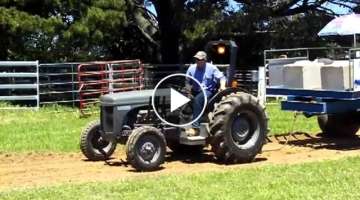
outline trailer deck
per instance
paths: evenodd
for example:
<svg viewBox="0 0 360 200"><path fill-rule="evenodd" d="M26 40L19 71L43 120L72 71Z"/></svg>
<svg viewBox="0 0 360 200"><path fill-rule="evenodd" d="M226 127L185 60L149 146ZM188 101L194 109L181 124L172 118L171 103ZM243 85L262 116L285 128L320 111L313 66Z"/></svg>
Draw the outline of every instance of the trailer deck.
<svg viewBox="0 0 360 200"><path fill-rule="evenodd" d="M294 89L283 88L267 87L266 91L268 95L277 95L286 96L287 100L281 102L281 109L289 111L300 111L306 114L311 115L328 114L343 113L357 111L360 109L360 91L340 91L318 90Z"/></svg>

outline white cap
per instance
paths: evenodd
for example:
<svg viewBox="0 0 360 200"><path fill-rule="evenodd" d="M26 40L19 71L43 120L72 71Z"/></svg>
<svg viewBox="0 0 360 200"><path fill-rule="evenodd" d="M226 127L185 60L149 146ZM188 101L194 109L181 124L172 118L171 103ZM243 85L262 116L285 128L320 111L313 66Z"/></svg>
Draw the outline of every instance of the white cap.
<svg viewBox="0 0 360 200"><path fill-rule="evenodd" d="M202 51L198 51L194 56L194 58L196 58L200 60L206 60L207 59L207 55L206 52Z"/></svg>

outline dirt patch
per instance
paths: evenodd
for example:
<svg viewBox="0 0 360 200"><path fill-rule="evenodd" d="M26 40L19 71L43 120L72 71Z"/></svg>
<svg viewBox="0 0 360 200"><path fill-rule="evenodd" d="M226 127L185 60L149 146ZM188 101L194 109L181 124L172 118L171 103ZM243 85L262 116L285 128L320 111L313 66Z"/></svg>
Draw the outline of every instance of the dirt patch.
<svg viewBox="0 0 360 200"><path fill-rule="evenodd" d="M29 187L46 186L67 183L76 183L102 181L125 180L131 178L147 176L171 174L190 173L208 171L222 171L228 169L257 166L269 164L287 164L308 162L329 159L336 159L348 156L353 156L360 155L360 137L331 139L314 136L303 133L297 133L285 136L271 137L268 142L264 147L262 153L258 155L254 162L247 164L223 165L216 162L210 152L206 150L203 154L196 156L177 156L173 155L169 152L167 156L167 160L162 169L154 172L146 173L140 173L136 172L124 161L125 157L122 151L116 152L113 159L107 163L103 162L94 162L86 161L82 154L0 154L0 190Z"/></svg>

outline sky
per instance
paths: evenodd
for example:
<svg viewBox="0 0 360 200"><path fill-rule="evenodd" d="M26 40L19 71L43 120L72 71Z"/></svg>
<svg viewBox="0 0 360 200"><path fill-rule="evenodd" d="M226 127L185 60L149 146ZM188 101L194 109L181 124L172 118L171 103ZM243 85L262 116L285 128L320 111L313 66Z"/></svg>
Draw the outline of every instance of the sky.
<svg viewBox="0 0 360 200"><path fill-rule="evenodd" d="M327 7L332 10L336 13L340 15L347 14L350 12L348 9L341 7L340 6L328 3L326 6ZM234 8L238 7L237 6L237 3L233 0L229 0L230 6ZM149 9L152 13L156 14L155 8L152 6L150 6Z"/></svg>
<svg viewBox="0 0 360 200"><path fill-rule="evenodd" d="M326 6L326 7L334 11L335 13L340 15L347 14L350 12L349 10L343 7L339 7L341 6L334 4L328 3L324 5ZM237 7L237 3L233 0L229 0L229 3L231 7L235 7L235 8Z"/></svg>
<svg viewBox="0 0 360 200"><path fill-rule="evenodd" d="M341 15L345 14L349 14L351 11L349 9L342 7L341 7L337 5L327 3L329 4L325 6L329 8L332 10L336 13Z"/></svg>

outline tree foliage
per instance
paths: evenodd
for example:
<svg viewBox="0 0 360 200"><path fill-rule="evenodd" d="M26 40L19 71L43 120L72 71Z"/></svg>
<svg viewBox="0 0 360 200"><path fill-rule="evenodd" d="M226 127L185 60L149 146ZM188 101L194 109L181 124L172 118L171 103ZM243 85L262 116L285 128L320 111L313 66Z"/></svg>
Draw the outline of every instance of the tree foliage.
<svg viewBox="0 0 360 200"><path fill-rule="evenodd" d="M229 8L229 1L223 0L192 0L170 1L148 0L145 2L151 2L155 7L158 14L157 18L159 23L161 54L169 59L162 59L166 62L176 61L185 62L189 61L193 52L204 46L207 41L214 39L236 39L240 47L240 56L245 60L253 61L259 58L263 49L277 47L314 46L323 45L322 41L318 38L316 33L336 14L329 8L332 5L353 9L359 4L358 0L280 0L235 0L237 3L236 9Z"/></svg>
<svg viewBox="0 0 360 200"><path fill-rule="evenodd" d="M45 61L75 61L101 59L122 59L134 57L138 55L149 56L144 52L148 52L146 39L142 35L138 27L135 19L140 17L133 17L128 4L124 1L110 0L66 0L62 1L58 0L40 0L38 1L26 0L20 1L0 1L0 43L2 47L0 51L0 59L5 60L37 59Z"/></svg>
<svg viewBox="0 0 360 200"><path fill-rule="evenodd" d="M147 62L177 63L182 62L189 62L194 52L202 48L208 40L227 39L236 40L239 46L243 64L256 61L259 57L263 49L277 47L312 46L321 45L322 41L316 36L317 31L336 14L329 7L335 5L355 11L359 10L360 0L234 0L236 4L230 3L226 0L121 0L30 0L0 0L0 60L32 60L37 59L43 61L80 61L100 59L130 59L139 58ZM154 6L156 13L151 13L148 9L150 5Z"/></svg>

